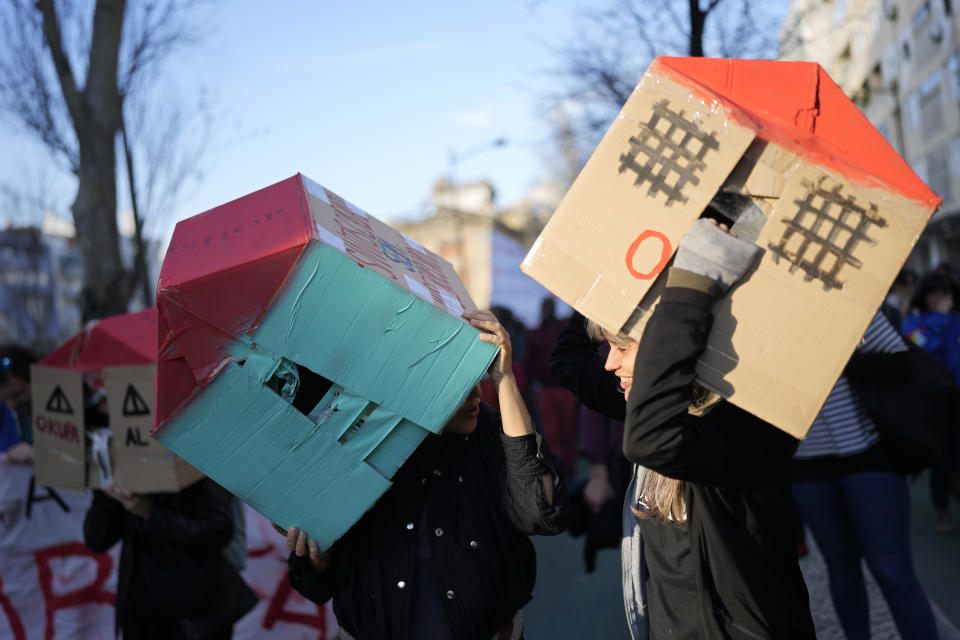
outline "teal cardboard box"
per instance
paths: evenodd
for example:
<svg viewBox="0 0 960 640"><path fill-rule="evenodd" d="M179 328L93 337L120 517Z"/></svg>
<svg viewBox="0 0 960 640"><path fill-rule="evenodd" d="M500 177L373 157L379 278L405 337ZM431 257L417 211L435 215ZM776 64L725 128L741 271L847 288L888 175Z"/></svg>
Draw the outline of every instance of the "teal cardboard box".
<svg viewBox="0 0 960 640"><path fill-rule="evenodd" d="M496 347L479 339L478 332L461 318L462 311L476 308L450 264L300 173L291 178L178 223L162 266L157 295L159 341L154 438L282 527L300 526L325 549L349 529L389 487L392 476L428 433L439 433L496 356Z"/></svg>

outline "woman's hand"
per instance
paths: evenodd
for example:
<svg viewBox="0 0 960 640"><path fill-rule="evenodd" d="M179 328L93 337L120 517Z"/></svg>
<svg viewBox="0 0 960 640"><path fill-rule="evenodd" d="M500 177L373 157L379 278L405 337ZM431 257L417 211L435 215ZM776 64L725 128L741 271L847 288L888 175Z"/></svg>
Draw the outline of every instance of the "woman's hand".
<svg viewBox="0 0 960 640"><path fill-rule="evenodd" d="M126 509L130 512L145 519L149 517L152 509L152 497L148 495L141 495L135 494L124 488L111 483L104 489L104 493L116 500Z"/></svg>
<svg viewBox="0 0 960 640"><path fill-rule="evenodd" d="M764 250L752 243L737 239L736 233L728 229L727 225L708 218L697 219L680 242L674 257L673 267L711 278L726 292L745 276Z"/></svg>
<svg viewBox="0 0 960 640"><path fill-rule="evenodd" d="M583 495L585 501L590 509L594 513L598 513L601 507L609 500L615 497L614 490L609 480L609 475L606 465L601 463L591 465L591 475L584 489Z"/></svg>
<svg viewBox="0 0 960 640"><path fill-rule="evenodd" d="M463 316L473 326L485 332L480 334L480 339L497 345L500 349L498 356L491 366L489 371L495 385L499 387L500 383L506 378L513 377L512 360L512 347L508 333L493 313L489 311L478 310L464 312Z"/></svg>
<svg viewBox="0 0 960 640"><path fill-rule="evenodd" d="M34 462L34 449L29 443L23 442L19 442L8 449L6 453L7 460L12 463L23 464L28 464Z"/></svg>
<svg viewBox="0 0 960 640"><path fill-rule="evenodd" d="M324 571L329 567L332 554L332 549L321 552L317 543L313 540L308 538L306 532L298 529L297 527L290 527L286 533L286 545L288 550L293 552L299 557L309 556L310 563L316 571Z"/></svg>

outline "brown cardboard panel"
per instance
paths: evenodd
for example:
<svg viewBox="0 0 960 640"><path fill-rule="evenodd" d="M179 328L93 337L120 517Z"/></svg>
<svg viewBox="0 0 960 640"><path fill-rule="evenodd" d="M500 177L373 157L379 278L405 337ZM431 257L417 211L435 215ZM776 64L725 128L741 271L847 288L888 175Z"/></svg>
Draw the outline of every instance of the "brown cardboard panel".
<svg viewBox="0 0 960 640"><path fill-rule="evenodd" d="M697 367L698 377L703 384L728 397L730 401L798 437L804 436L926 223L929 213L913 202L883 190L858 186L819 166L801 165L787 175L784 190L757 242L767 250L753 275L716 307L709 347Z"/></svg>
<svg viewBox="0 0 960 640"><path fill-rule="evenodd" d="M84 405L81 373L38 365L33 365L31 369L31 387L36 478L39 484L59 488L83 490L86 485Z"/></svg>
<svg viewBox="0 0 960 640"><path fill-rule="evenodd" d="M738 123L721 104L705 104L685 87L664 76L649 73L644 76L565 197L521 267L523 271L546 286L573 307L611 329L621 329L667 263L680 239L719 189L754 137L754 130Z"/></svg>
<svg viewBox="0 0 960 640"><path fill-rule="evenodd" d="M757 138L749 147L724 184L721 190L763 198L778 198L785 187L785 175L798 160L795 154L777 145Z"/></svg>
<svg viewBox="0 0 960 640"><path fill-rule="evenodd" d="M189 473L185 473L182 466L190 467L149 435L154 419L154 384L156 364L116 367L106 367L103 371L113 437L114 461L114 477L117 484L135 493L174 492L193 481Z"/></svg>

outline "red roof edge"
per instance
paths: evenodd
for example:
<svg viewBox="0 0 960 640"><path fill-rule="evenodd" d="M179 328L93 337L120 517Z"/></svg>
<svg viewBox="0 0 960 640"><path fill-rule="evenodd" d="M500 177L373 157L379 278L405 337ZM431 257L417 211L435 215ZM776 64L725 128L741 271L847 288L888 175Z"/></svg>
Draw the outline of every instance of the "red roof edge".
<svg viewBox="0 0 960 640"><path fill-rule="evenodd" d="M757 129L759 137L785 147L817 164L825 165L851 180L871 187L882 186L920 204L934 212L942 201L916 174L818 64L806 62L709 58L658 57L651 66L652 72L667 74L708 101L717 100L732 110L732 115L745 125Z"/></svg>

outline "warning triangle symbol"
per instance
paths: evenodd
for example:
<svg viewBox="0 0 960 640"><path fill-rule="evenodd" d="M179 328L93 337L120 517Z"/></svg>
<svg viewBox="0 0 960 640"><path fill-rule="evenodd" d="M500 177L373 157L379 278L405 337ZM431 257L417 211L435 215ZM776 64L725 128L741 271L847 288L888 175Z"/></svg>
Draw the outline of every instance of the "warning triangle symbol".
<svg viewBox="0 0 960 640"><path fill-rule="evenodd" d="M71 405L66 396L58 384L55 388L46 405L46 411L54 413L73 414L73 410Z"/></svg>
<svg viewBox="0 0 960 640"><path fill-rule="evenodd" d="M149 407L137 391L132 384L128 384L123 403L122 412L123 416L135 416L150 415L151 412Z"/></svg>

